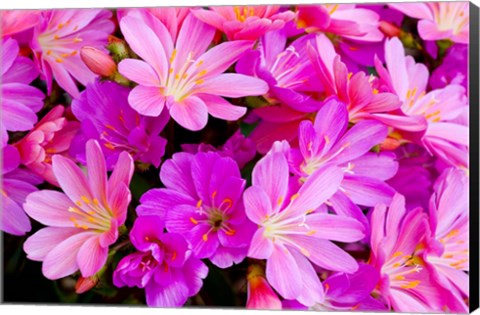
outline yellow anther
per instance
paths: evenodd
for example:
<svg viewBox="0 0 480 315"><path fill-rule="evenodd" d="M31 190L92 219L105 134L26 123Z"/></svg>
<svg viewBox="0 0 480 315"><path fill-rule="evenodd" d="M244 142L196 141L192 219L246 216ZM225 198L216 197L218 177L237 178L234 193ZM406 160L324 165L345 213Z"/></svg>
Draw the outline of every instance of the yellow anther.
<svg viewBox="0 0 480 315"><path fill-rule="evenodd" d="M307 210L305 213L308 214L312 213L316 210L312 209Z"/></svg>
<svg viewBox="0 0 480 315"><path fill-rule="evenodd" d="M52 53L52 50L47 50L46 54L49 55L53 54Z"/></svg>
<svg viewBox="0 0 480 315"><path fill-rule="evenodd" d="M290 199L292 201L296 199L300 196L299 193L295 193L297 194L292 195Z"/></svg>
<svg viewBox="0 0 480 315"><path fill-rule="evenodd" d="M174 49L170 58L170 62L171 64L174 60L177 54L177 50L175 49Z"/></svg>
<svg viewBox="0 0 480 315"><path fill-rule="evenodd" d="M330 140L328 136L326 135L325 134L324 139L327 145L328 144L330 143Z"/></svg>
<svg viewBox="0 0 480 315"><path fill-rule="evenodd" d="M54 60L58 63L62 63L63 61L63 59L59 58L57 58Z"/></svg>
<svg viewBox="0 0 480 315"><path fill-rule="evenodd" d="M402 255L403 253L399 251L395 252L392 256L393 257L398 257Z"/></svg>
<svg viewBox="0 0 480 315"><path fill-rule="evenodd" d="M205 82L204 81L203 79L198 79L200 80L196 80L195 83L195 84L199 85Z"/></svg>
<svg viewBox="0 0 480 315"><path fill-rule="evenodd" d="M60 23L59 23L57 27L59 29L63 28L64 26L64 24Z"/></svg>
<svg viewBox="0 0 480 315"><path fill-rule="evenodd" d="M279 197L279 199L277 201L277 205L279 206L283 203L284 199L283 197Z"/></svg>
<svg viewBox="0 0 480 315"><path fill-rule="evenodd" d="M217 193L217 191L214 191L211 196L212 198L212 199L216 197Z"/></svg>
<svg viewBox="0 0 480 315"><path fill-rule="evenodd" d="M449 237L450 238L455 236L459 234L459 230L457 229L455 229L451 231L447 234L446 238L447 237Z"/></svg>
<svg viewBox="0 0 480 315"><path fill-rule="evenodd" d="M75 202L77 206L78 205L80 208L82 206L82 202L80 200Z"/></svg>
<svg viewBox="0 0 480 315"><path fill-rule="evenodd" d="M349 72L347 78L349 81L353 75L353 72Z"/></svg>
<svg viewBox="0 0 480 315"><path fill-rule="evenodd" d="M405 277L400 275L398 276L397 276L393 279L398 280L400 281L405 279Z"/></svg>
<svg viewBox="0 0 480 315"><path fill-rule="evenodd" d="M406 289L411 289L416 287L422 282L419 280L414 280L416 281L412 281L405 285L400 286L401 288Z"/></svg>
<svg viewBox="0 0 480 315"><path fill-rule="evenodd" d="M379 90L375 88L372 90L372 93L376 95L377 94L379 93Z"/></svg>
<svg viewBox="0 0 480 315"><path fill-rule="evenodd" d="M317 231L315 230L311 230L307 232L306 235L311 236L317 233Z"/></svg>
<svg viewBox="0 0 480 315"><path fill-rule="evenodd" d="M81 196L81 198L86 204L90 204L91 200L90 202L90 198L89 200L86 196Z"/></svg>
<svg viewBox="0 0 480 315"><path fill-rule="evenodd" d="M236 234L236 231L232 229L228 230L224 233L227 234L225 235L232 236Z"/></svg>
<svg viewBox="0 0 480 315"><path fill-rule="evenodd" d="M207 70L204 70L200 71L198 75L201 76L205 76L203 75L207 74Z"/></svg>
<svg viewBox="0 0 480 315"><path fill-rule="evenodd" d="M197 225L198 223L198 221L192 217L190 217L190 221L194 224Z"/></svg>
<svg viewBox="0 0 480 315"><path fill-rule="evenodd" d="M114 150L115 150L115 147L109 142L105 142L104 145L107 149Z"/></svg>
<svg viewBox="0 0 480 315"><path fill-rule="evenodd" d="M300 251L301 253L307 257L310 257L310 252L304 248L302 247L301 246Z"/></svg>
<svg viewBox="0 0 480 315"><path fill-rule="evenodd" d="M208 242L208 234L203 234L202 239L202 240L206 242L207 240Z"/></svg>
<svg viewBox="0 0 480 315"><path fill-rule="evenodd" d="M58 35L54 35L54 39L57 40L60 38Z"/></svg>
<svg viewBox="0 0 480 315"><path fill-rule="evenodd" d="M94 198L93 201L94 205L99 206L99 200L96 198Z"/></svg>
<svg viewBox="0 0 480 315"><path fill-rule="evenodd" d="M201 199L199 200L198 201L196 205L197 208L200 208L202 206L203 202Z"/></svg>
<svg viewBox="0 0 480 315"><path fill-rule="evenodd" d="M197 64L196 66L199 67L205 62L202 60L200 60Z"/></svg>

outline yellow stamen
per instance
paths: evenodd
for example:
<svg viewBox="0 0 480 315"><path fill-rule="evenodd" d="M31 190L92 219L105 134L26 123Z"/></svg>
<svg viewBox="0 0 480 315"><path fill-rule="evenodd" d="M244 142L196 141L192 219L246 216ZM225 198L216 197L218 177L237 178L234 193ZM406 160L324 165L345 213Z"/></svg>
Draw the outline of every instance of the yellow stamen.
<svg viewBox="0 0 480 315"><path fill-rule="evenodd" d="M99 200L96 198L94 198L93 201L94 205L99 206Z"/></svg>
<svg viewBox="0 0 480 315"><path fill-rule="evenodd" d="M204 234L202 237L202 240L206 242L208 239L208 234Z"/></svg>
<svg viewBox="0 0 480 315"><path fill-rule="evenodd" d="M315 230L311 230L306 233L308 236L311 236L317 233L317 231Z"/></svg>
<svg viewBox="0 0 480 315"><path fill-rule="evenodd" d="M195 83L195 84L199 85L205 82L204 81L203 79L198 79L200 80L196 80Z"/></svg>
<svg viewBox="0 0 480 315"><path fill-rule="evenodd" d="M232 229L229 230L224 233L229 236L232 236L236 234L236 231Z"/></svg>
<svg viewBox="0 0 480 315"><path fill-rule="evenodd" d="M54 35L54 39L57 40L60 38L58 35Z"/></svg>
<svg viewBox="0 0 480 315"><path fill-rule="evenodd" d="M281 197L277 200L277 205L279 206L283 203L284 199L285 198Z"/></svg>
<svg viewBox="0 0 480 315"><path fill-rule="evenodd" d="M202 70L198 75L200 76L204 76L207 72L207 70Z"/></svg>
<svg viewBox="0 0 480 315"><path fill-rule="evenodd" d="M397 276L393 279L398 280L400 281L405 279L405 277L400 275L401 276Z"/></svg>
<svg viewBox="0 0 480 315"><path fill-rule="evenodd" d="M63 61L63 59L59 58L57 58L54 60L58 63L62 63Z"/></svg>
<svg viewBox="0 0 480 315"><path fill-rule="evenodd" d="M310 257L310 255L309 251L302 247L300 249L301 253L307 257Z"/></svg>
<svg viewBox="0 0 480 315"><path fill-rule="evenodd" d="M330 140L328 136L326 135L325 134L324 139L327 145L328 144L330 143Z"/></svg>
<svg viewBox="0 0 480 315"><path fill-rule="evenodd" d="M200 208L202 206L203 202L201 199L199 200L198 201L196 205L197 208Z"/></svg>
<svg viewBox="0 0 480 315"><path fill-rule="evenodd" d="M299 193L297 193L291 196L291 201L295 200L296 199L300 196Z"/></svg>
<svg viewBox="0 0 480 315"><path fill-rule="evenodd" d="M416 281L412 281L405 285L402 285L401 288L406 289L411 289L416 287L422 282L418 280L414 280Z"/></svg>
<svg viewBox="0 0 480 315"><path fill-rule="evenodd" d="M376 95L377 94L379 93L379 90L375 88L374 88L372 92L372 93Z"/></svg>
<svg viewBox="0 0 480 315"><path fill-rule="evenodd" d="M81 198L86 204L90 204L91 200L90 202L90 198L89 200L86 196L81 196Z"/></svg>
<svg viewBox="0 0 480 315"><path fill-rule="evenodd" d="M170 61L171 64L174 60L177 54L177 50L175 49L174 49L171 56Z"/></svg>
<svg viewBox="0 0 480 315"><path fill-rule="evenodd" d="M397 252L396 252L391 256L393 257L397 257L402 255L403 253L399 251Z"/></svg>

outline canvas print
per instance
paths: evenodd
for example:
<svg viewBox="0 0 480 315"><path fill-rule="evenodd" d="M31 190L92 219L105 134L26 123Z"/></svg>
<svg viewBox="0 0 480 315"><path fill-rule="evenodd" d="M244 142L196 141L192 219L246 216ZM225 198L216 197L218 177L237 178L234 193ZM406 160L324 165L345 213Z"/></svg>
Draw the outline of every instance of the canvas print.
<svg viewBox="0 0 480 315"><path fill-rule="evenodd" d="M414 3L340 4L80 9L1 10L1 137L2 145L1 230L3 234L3 303L54 303L167 307L226 307L268 309L466 313L471 306L469 280L469 60L470 6L469 2L422 2Z"/></svg>

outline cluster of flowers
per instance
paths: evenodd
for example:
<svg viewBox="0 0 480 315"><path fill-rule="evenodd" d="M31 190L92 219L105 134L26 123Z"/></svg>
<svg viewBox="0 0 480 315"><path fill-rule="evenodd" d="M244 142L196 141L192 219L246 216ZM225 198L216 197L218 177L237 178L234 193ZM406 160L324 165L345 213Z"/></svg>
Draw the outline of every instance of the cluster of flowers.
<svg viewBox="0 0 480 315"><path fill-rule="evenodd" d="M200 291L210 268L235 268L234 264L249 262L245 278L248 308L338 310L389 310L411 312L468 312L468 133L467 60L469 28L468 2L422 4L279 6L173 8L6 11L1 12L2 45L1 54L2 211L1 230L12 235L24 235L32 230L31 218L45 226L26 238L23 249L30 260L41 261L44 277L54 280L73 275L79 278L78 292L90 289L111 261L112 252L125 250L111 277L113 285L144 288L148 306L180 307ZM203 131L210 123L227 121L237 131L221 146L211 144L206 136L196 143L177 143L174 130ZM132 177L150 172L159 173L160 187L151 187L135 202L131 193ZM120 235L128 235L130 247L122 247Z"/></svg>

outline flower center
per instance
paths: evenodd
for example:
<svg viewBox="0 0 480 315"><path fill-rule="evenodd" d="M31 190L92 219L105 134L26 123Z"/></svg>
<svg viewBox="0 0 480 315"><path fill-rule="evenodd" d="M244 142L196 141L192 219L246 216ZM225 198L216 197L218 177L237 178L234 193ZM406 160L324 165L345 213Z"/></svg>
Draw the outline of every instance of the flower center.
<svg viewBox="0 0 480 315"><path fill-rule="evenodd" d="M110 230L111 226L111 221L112 215L110 210L102 204L101 205L97 198L90 199L85 196L81 196L81 200L76 201L77 208L72 206L68 208L68 212L72 213L70 219L73 223L74 227L79 228L86 230L92 229L101 232L105 232Z"/></svg>

